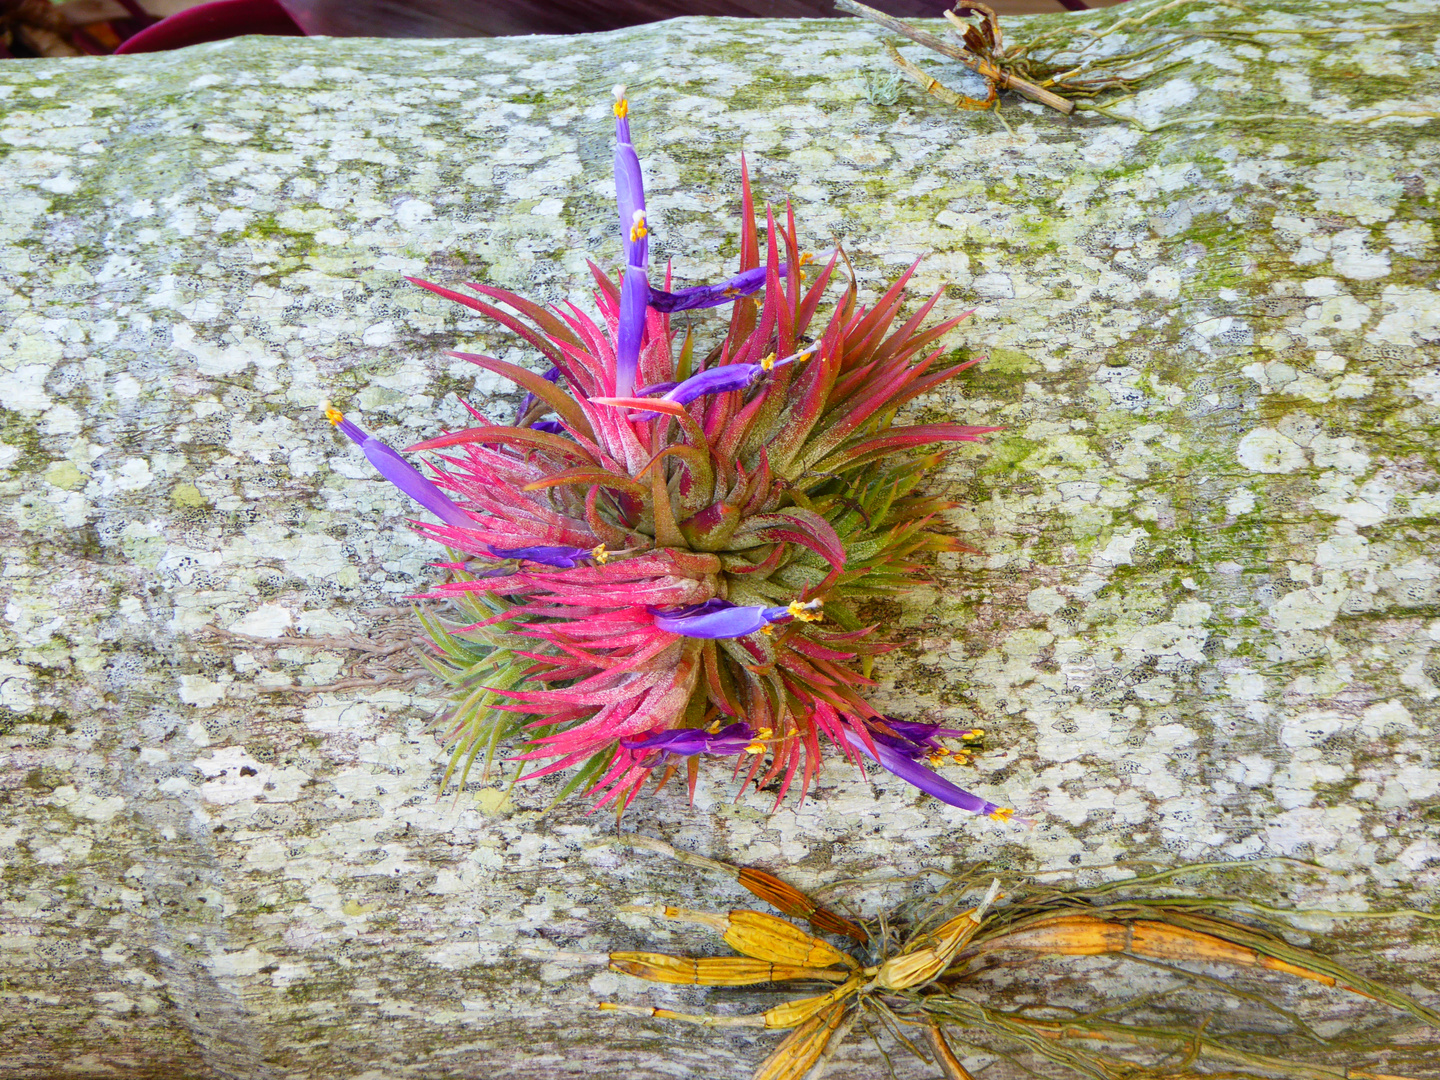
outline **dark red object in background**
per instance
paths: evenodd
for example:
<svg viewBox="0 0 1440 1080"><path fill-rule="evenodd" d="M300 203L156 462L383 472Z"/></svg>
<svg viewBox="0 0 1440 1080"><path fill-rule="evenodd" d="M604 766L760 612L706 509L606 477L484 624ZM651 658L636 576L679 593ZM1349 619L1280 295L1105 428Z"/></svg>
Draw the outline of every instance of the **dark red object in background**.
<svg viewBox="0 0 1440 1080"><path fill-rule="evenodd" d="M839 18L832 0L581 0L284 0L285 6L307 34L338 36L448 37L583 33L609 30L683 16L716 16L778 18ZM937 18L954 0L867 0L873 6L895 16Z"/></svg>
<svg viewBox="0 0 1440 1080"><path fill-rule="evenodd" d="M115 50L116 55L162 51L249 34L277 36L303 36L304 32L277 0L215 0L170 16L130 37Z"/></svg>

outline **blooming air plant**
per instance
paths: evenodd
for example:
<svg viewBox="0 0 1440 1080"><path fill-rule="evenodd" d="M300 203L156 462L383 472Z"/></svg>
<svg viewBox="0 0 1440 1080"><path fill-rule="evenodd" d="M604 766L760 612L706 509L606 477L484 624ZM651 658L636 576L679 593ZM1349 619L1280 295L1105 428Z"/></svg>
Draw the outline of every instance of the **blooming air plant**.
<svg viewBox="0 0 1440 1080"><path fill-rule="evenodd" d="M471 407L476 423L409 448L442 452L431 479L330 407L327 414L386 478L439 520L415 526L452 550L451 579L423 597L448 603L420 616L436 647L426 663L455 689L445 728L454 752L446 781L507 746L528 779L571 770L562 796L580 788L621 813L653 773L663 782L684 765L692 796L701 757L732 758L745 784L807 791L827 744L858 766L868 759L952 805L1004 821L1010 811L960 789L922 762L967 753L943 748L940 738L974 739L978 733L889 719L865 703L872 658L895 646L856 612L863 601L890 596L920 581L925 552L973 550L936 530L937 515L951 504L915 491L950 446L998 429L949 423L895 426L897 408L958 375L969 363L941 366L937 343L964 315L924 328L939 292L900 322L903 289L914 265L868 310L858 305L854 278L838 303L820 315L841 252L835 250L807 283L793 212L768 212L762 251L744 159L739 272L720 284L674 289L652 285L644 189L623 87L615 88L615 175L625 269L617 282L592 263L599 322L569 302L549 309L491 285L469 284L474 296L415 279L415 284L472 309L518 334L550 365L544 375L483 354L451 353L512 381L527 392L512 423L492 422ZM671 325L677 312L731 304L728 334L705 356Z"/></svg>

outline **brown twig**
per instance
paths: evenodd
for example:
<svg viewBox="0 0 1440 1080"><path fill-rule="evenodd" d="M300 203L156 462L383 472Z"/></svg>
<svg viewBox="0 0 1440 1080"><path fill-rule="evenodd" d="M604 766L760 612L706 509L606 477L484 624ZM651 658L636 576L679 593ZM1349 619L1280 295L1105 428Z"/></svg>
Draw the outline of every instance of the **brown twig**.
<svg viewBox="0 0 1440 1080"><path fill-rule="evenodd" d="M927 1029L927 1038L933 1054L946 1080L974 1080L973 1076L965 1069L947 1042L939 1024L932 1022Z"/></svg>

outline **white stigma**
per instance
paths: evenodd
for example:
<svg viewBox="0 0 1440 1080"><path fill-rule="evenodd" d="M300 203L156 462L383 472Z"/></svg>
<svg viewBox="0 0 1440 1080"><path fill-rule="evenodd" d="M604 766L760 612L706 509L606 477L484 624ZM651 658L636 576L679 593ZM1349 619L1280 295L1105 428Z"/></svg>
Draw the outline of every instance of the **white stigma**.
<svg viewBox="0 0 1440 1080"><path fill-rule="evenodd" d="M632 215L632 222L635 224L645 224L645 211L642 209L636 209Z"/></svg>
<svg viewBox="0 0 1440 1080"><path fill-rule="evenodd" d="M612 91L617 101L623 99L625 94L626 88L626 84L617 84L613 86Z"/></svg>

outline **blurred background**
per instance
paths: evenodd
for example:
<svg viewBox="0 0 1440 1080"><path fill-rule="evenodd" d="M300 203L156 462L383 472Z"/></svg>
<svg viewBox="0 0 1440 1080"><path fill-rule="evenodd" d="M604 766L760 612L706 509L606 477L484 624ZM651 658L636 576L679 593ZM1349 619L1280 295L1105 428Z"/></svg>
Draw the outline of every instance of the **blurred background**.
<svg viewBox="0 0 1440 1080"><path fill-rule="evenodd" d="M775 18L837 18L832 0L351 0L9 0L0 0L0 58L72 56L157 51L247 34L370 37L458 37L580 33L609 30L687 15ZM988 0L1000 15L1052 12L1112 6L1124 0ZM938 18L949 5L943 0L871 0L869 5L890 14L910 18Z"/></svg>

